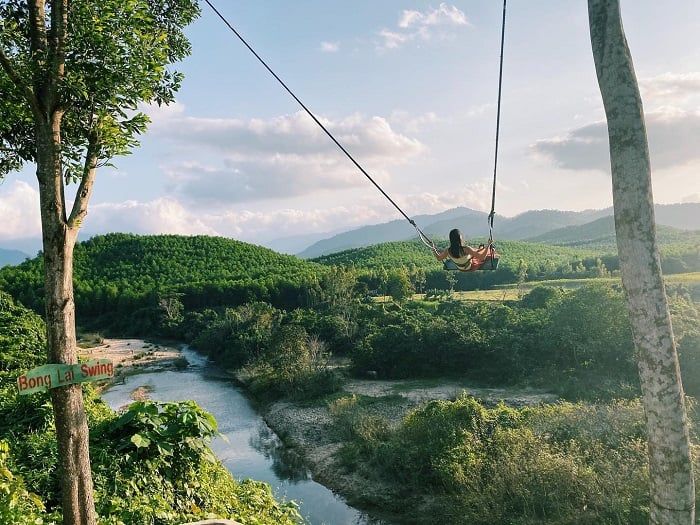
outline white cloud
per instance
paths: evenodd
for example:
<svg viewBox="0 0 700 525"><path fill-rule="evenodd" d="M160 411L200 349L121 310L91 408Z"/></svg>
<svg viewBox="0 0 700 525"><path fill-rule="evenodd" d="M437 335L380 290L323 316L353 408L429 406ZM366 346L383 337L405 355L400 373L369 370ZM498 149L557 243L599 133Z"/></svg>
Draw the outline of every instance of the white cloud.
<svg viewBox="0 0 700 525"><path fill-rule="evenodd" d="M258 211L233 208L206 213L200 216L203 222L221 234L257 243L296 235L352 229L369 224L374 224L402 218L397 211L382 198L370 194L351 204L334 206L323 208L300 209L286 208L268 211ZM477 186L470 186L463 192L447 192L439 194L426 193L410 194L392 194L392 198L412 216L440 212L456 206L455 202L478 209L484 209L483 201L490 195L485 183L478 182Z"/></svg>
<svg viewBox="0 0 700 525"><path fill-rule="evenodd" d="M335 42L323 41L320 46L321 51L327 53L334 53L338 52L340 48L340 44L339 42Z"/></svg>
<svg viewBox="0 0 700 525"><path fill-rule="evenodd" d="M158 234L163 233L189 235L201 234L216 235L217 231L205 223L200 216L191 212L175 199L169 198L160 198L152 201L142 202L131 200L119 203L101 203L93 205L90 209L86 220L84 229L86 233L93 234L111 232L131 232L145 234Z"/></svg>
<svg viewBox="0 0 700 525"><path fill-rule="evenodd" d="M470 118L478 117L483 115L492 110L494 110L494 115L495 113L496 103L484 103L469 107L465 113L465 117Z"/></svg>
<svg viewBox="0 0 700 525"><path fill-rule="evenodd" d="M410 211L410 215L429 214L435 214L453 208L461 206L480 211L489 211L491 203L492 178L483 178L463 186L458 186L453 190L437 193L424 192L410 195L396 195L395 201L403 208ZM497 188L498 194L511 193L514 189L498 180Z"/></svg>
<svg viewBox="0 0 700 525"><path fill-rule="evenodd" d="M700 193L695 193L686 196L681 199L682 204L683 203L700 203Z"/></svg>
<svg viewBox="0 0 700 525"><path fill-rule="evenodd" d="M661 170L681 166L700 159L700 150L697 146L697 138L700 134L700 111L686 111L666 107L647 113L646 118L652 166ZM585 125L570 131L565 136L539 140L531 146L535 154L545 157L560 168L571 170L593 170L606 172L610 171L608 140L606 123L602 121Z"/></svg>
<svg viewBox="0 0 700 525"><path fill-rule="evenodd" d="M266 199L277 199L305 195L319 191L349 188L364 184L365 178L343 157L279 154L264 158L225 160L221 167L203 165L195 162L187 162L165 169L171 184L171 190L188 201L211 205L225 205L229 203L247 202ZM381 181L389 177L385 171L373 170L375 177Z"/></svg>
<svg viewBox="0 0 700 525"><path fill-rule="evenodd" d="M391 29L383 28L377 33L380 38L380 42L377 46L378 50L396 49L409 42L417 40L428 41L436 36L443 37L450 36L447 30L470 25L465 13L452 4L441 3L438 8L428 8L424 11L412 10L404 10L399 17L396 28Z"/></svg>
<svg viewBox="0 0 700 525"><path fill-rule="evenodd" d="M429 7L426 11L404 10L399 19L398 26L405 29L424 26L453 25L460 26L469 24L468 20L464 12L453 5L449 5L445 3L441 3L437 9Z"/></svg>
<svg viewBox="0 0 700 525"><path fill-rule="evenodd" d="M224 119L189 117L171 118L154 127L153 131L160 136L177 142L179 146L200 150L204 148L216 150L221 153L238 157L254 157L258 155L293 154L303 155L335 153L338 149L313 120L301 111L296 113L265 119ZM372 117L356 114L345 118L334 120L322 117L318 118L340 142L363 159L399 161L406 155L412 155L422 152L425 147L417 140L395 132L385 118L377 116Z"/></svg>
<svg viewBox="0 0 700 525"><path fill-rule="evenodd" d="M12 181L9 185L6 183L0 186L0 240L8 240L41 236L41 228L39 198L38 190L23 181Z"/></svg>
<svg viewBox="0 0 700 525"><path fill-rule="evenodd" d="M85 222L84 234L91 235L113 232L131 232L143 234L173 234L192 235L199 234L227 236L259 244L272 240L294 235L351 229L361 226L400 218L396 211L382 199L368 197L352 204L308 209L285 208L268 211L241 209L234 205L224 208L210 209L200 212L195 212L185 204L173 198L161 198L151 201L128 201L117 203L102 203L93 205ZM410 207L411 214L434 213L452 207L453 194L437 195L420 194L394 196L400 205Z"/></svg>
<svg viewBox="0 0 700 525"><path fill-rule="evenodd" d="M264 211L252 209L232 203L224 207L199 208L190 205L183 199L164 197L148 201L101 202L91 205L82 231L85 236L115 232L132 232L142 234L221 235L240 239L259 244L275 239L306 233L346 230L362 226L402 218L381 196L370 193L349 204L307 209L282 208ZM40 237L38 192L25 182L15 181L6 192L4 186L0 186L0 214L4 219L0 225L0 240ZM440 193L392 194L397 203L413 216L444 211L458 205L486 211L490 192L490 180L484 179L467 186L459 187L454 191ZM499 185L499 191L509 190Z"/></svg>
<svg viewBox="0 0 700 525"><path fill-rule="evenodd" d="M647 78L640 81L640 86L644 99L654 103L660 101L666 105L673 104L681 104L691 98L700 95L700 72L672 73L668 72L657 76Z"/></svg>
<svg viewBox="0 0 700 525"><path fill-rule="evenodd" d="M396 49L416 37L414 35L383 29L378 32L378 36L382 37L382 43L379 47L379 49Z"/></svg>
<svg viewBox="0 0 700 525"><path fill-rule="evenodd" d="M305 210L293 209L283 209L266 212L246 210L236 211L231 211L209 216L208 221L226 235L258 243L294 235L329 231L339 229L349 229L373 222L380 222L391 217L390 212L380 206L376 206L364 204L356 204L348 206L335 206L330 208Z"/></svg>
<svg viewBox="0 0 700 525"><path fill-rule="evenodd" d="M316 191L354 187L363 182L363 177L317 125L303 112L266 119L209 119L175 115L154 124L153 132L175 143L178 148L177 155L186 159L171 162L165 169L175 193L188 199L208 204L216 204L305 195ZM426 147L419 141L395 131L387 120L381 117L367 117L359 114L340 119L319 119L353 155L380 180L387 180L390 166L398 165L426 151ZM209 150L222 160L223 165L194 160Z"/></svg>

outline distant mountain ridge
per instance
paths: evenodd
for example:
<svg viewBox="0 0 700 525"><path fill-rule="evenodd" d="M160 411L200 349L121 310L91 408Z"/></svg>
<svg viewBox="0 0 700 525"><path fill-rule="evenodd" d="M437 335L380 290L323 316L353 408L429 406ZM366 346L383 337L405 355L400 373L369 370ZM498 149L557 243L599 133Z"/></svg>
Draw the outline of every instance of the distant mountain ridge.
<svg viewBox="0 0 700 525"><path fill-rule="evenodd" d="M566 227L553 230L544 234L527 239L527 241L561 246L592 248L597 247L607 247L615 249L616 239L614 220L614 216L606 216L586 224ZM661 245L673 243L696 242L700 241L700 230L685 230L657 223L657 240Z"/></svg>
<svg viewBox="0 0 700 525"><path fill-rule="evenodd" d="M8 265L14 265L18 264L22 262L31 256L25 253L18 250L0 248L0 267Z"/></svg>
<svg viewBox="0 0 700 525"><path fill-rule="evenodd" d="M553 210L536 210L528 211L511 218L496 216L495 231L497 239L512 240L533 240L550 232L564 228L581 226L612 215L612 208L597 210L586 210L581 212ZM416 236L414 229L404 220L395 220L386 223L366 226L338 234L316 242L298 254L301 258L313 258L350 249L363 247L385 242L409 240ZM487 213L467 208L455 208L438 214L417 216L415 220L427 235L445 237L452 228L458 227L466 238L488 236ZM656 205L655 209L657 224L683 230L700 230L700 203L684 203L682 204Z"/></svg>
<svg viewBox="0 0 700 525"><path fill-rule="evenodd" d="M385 223L361 227L357 229L337 234L329 238L316 242L297 255L302 258L312 258L331 253L378 243L410 239L416 235L414 228L406 220L398 219ZM485 222L486 214L465 208L456 208L434 215L423 215L417 216L413 219L423 228L435 222L442 221L453 221L460 217L471 213L480 215Z"/></svg>

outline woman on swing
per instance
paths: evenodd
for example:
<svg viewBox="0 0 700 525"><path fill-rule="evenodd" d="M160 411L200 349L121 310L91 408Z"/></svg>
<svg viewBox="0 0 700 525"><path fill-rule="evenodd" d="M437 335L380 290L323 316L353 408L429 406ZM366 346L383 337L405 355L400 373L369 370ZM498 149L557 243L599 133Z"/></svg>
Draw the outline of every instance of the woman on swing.
<svg viewBox="0 0 700 525"><path fill-rule="evenodd" d="M453 261L460 271L469 271L480 268L486 260L489 250L488 246L480 246L479 249L475 249L465 244L459 229L452 229L449 234L450 246L442 252L435 250L435 255L438 261L444 261L448 258Z"/></svg>

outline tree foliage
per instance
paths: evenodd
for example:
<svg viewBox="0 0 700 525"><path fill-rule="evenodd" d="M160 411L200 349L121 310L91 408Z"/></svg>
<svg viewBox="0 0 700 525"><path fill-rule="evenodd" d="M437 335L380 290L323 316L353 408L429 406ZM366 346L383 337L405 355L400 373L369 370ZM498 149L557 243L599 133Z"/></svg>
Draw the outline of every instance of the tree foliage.
<svg viewBox="0 0 700 525"><path fill-rule="evenodd" d="M127 154L137 143L137 136L145 131L148 121L145 114L137 110L140 103L168 104L173 101L183 75L165 66L180 60L190 53L191 47L182 29L200 13L197 2L190 0L106 0L102 1L76 0L67 3L68 34L54 34L56 24L52 24L45 43L34 44L38 52L32 50L32 41L41 38L32 30L30 2L3 0L0 4L0 50L3 66L0 70L0 156L0 176L17 169L23 164L37 160L32 112L53 109L40 107L42 93L31 93L39 79L54 79L55 85L44 85L49 81L42 81L41 88L54 91L52 98L57 108L64 113L61 141L66 183L83 178L86 156L92 154L103 164L115 156ZM55 5L47 16L62 16ZM61 68L55 76L50 74L53 68Z"/></svg>

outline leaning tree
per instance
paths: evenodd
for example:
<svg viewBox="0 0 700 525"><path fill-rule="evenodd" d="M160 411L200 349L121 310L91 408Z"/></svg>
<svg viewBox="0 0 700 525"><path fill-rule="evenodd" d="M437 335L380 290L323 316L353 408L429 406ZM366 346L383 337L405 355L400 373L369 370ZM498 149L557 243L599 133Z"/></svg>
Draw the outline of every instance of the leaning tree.
<svg viewBox="0 0 700 525"><path fill-rule="evenodd" d="M690 452L689 429L677 354L661 270L656 238L649 152L642 103L630 53L622 25L619 0L588 0L590 32L597 75L606 113L610 150L616 235L622 276L638 359L648 438L651 508L650 522L654 524L693 524L695 509L694 482Z"/></svg>
<svg viewBox="0 0 700 525"><path fill-rule="evenodd" d="M136 109L139 103L170 103L181 82L182 75L167 68L190 53L190 45L182 30L200 13L195 0L0 0L0 178L28 163L35 165L39 191L44 263L45 295L49 363L77 363L72 264L74 247L81 224L87 213L97 169L115 156L127 154L137 143L137 136L145 131L149 119ZM51 389L59 453L63 516L65 525L96 523L88 444L88 430L80 385ZM67 197L66 186L77 186L72 204Z"/></svg>

